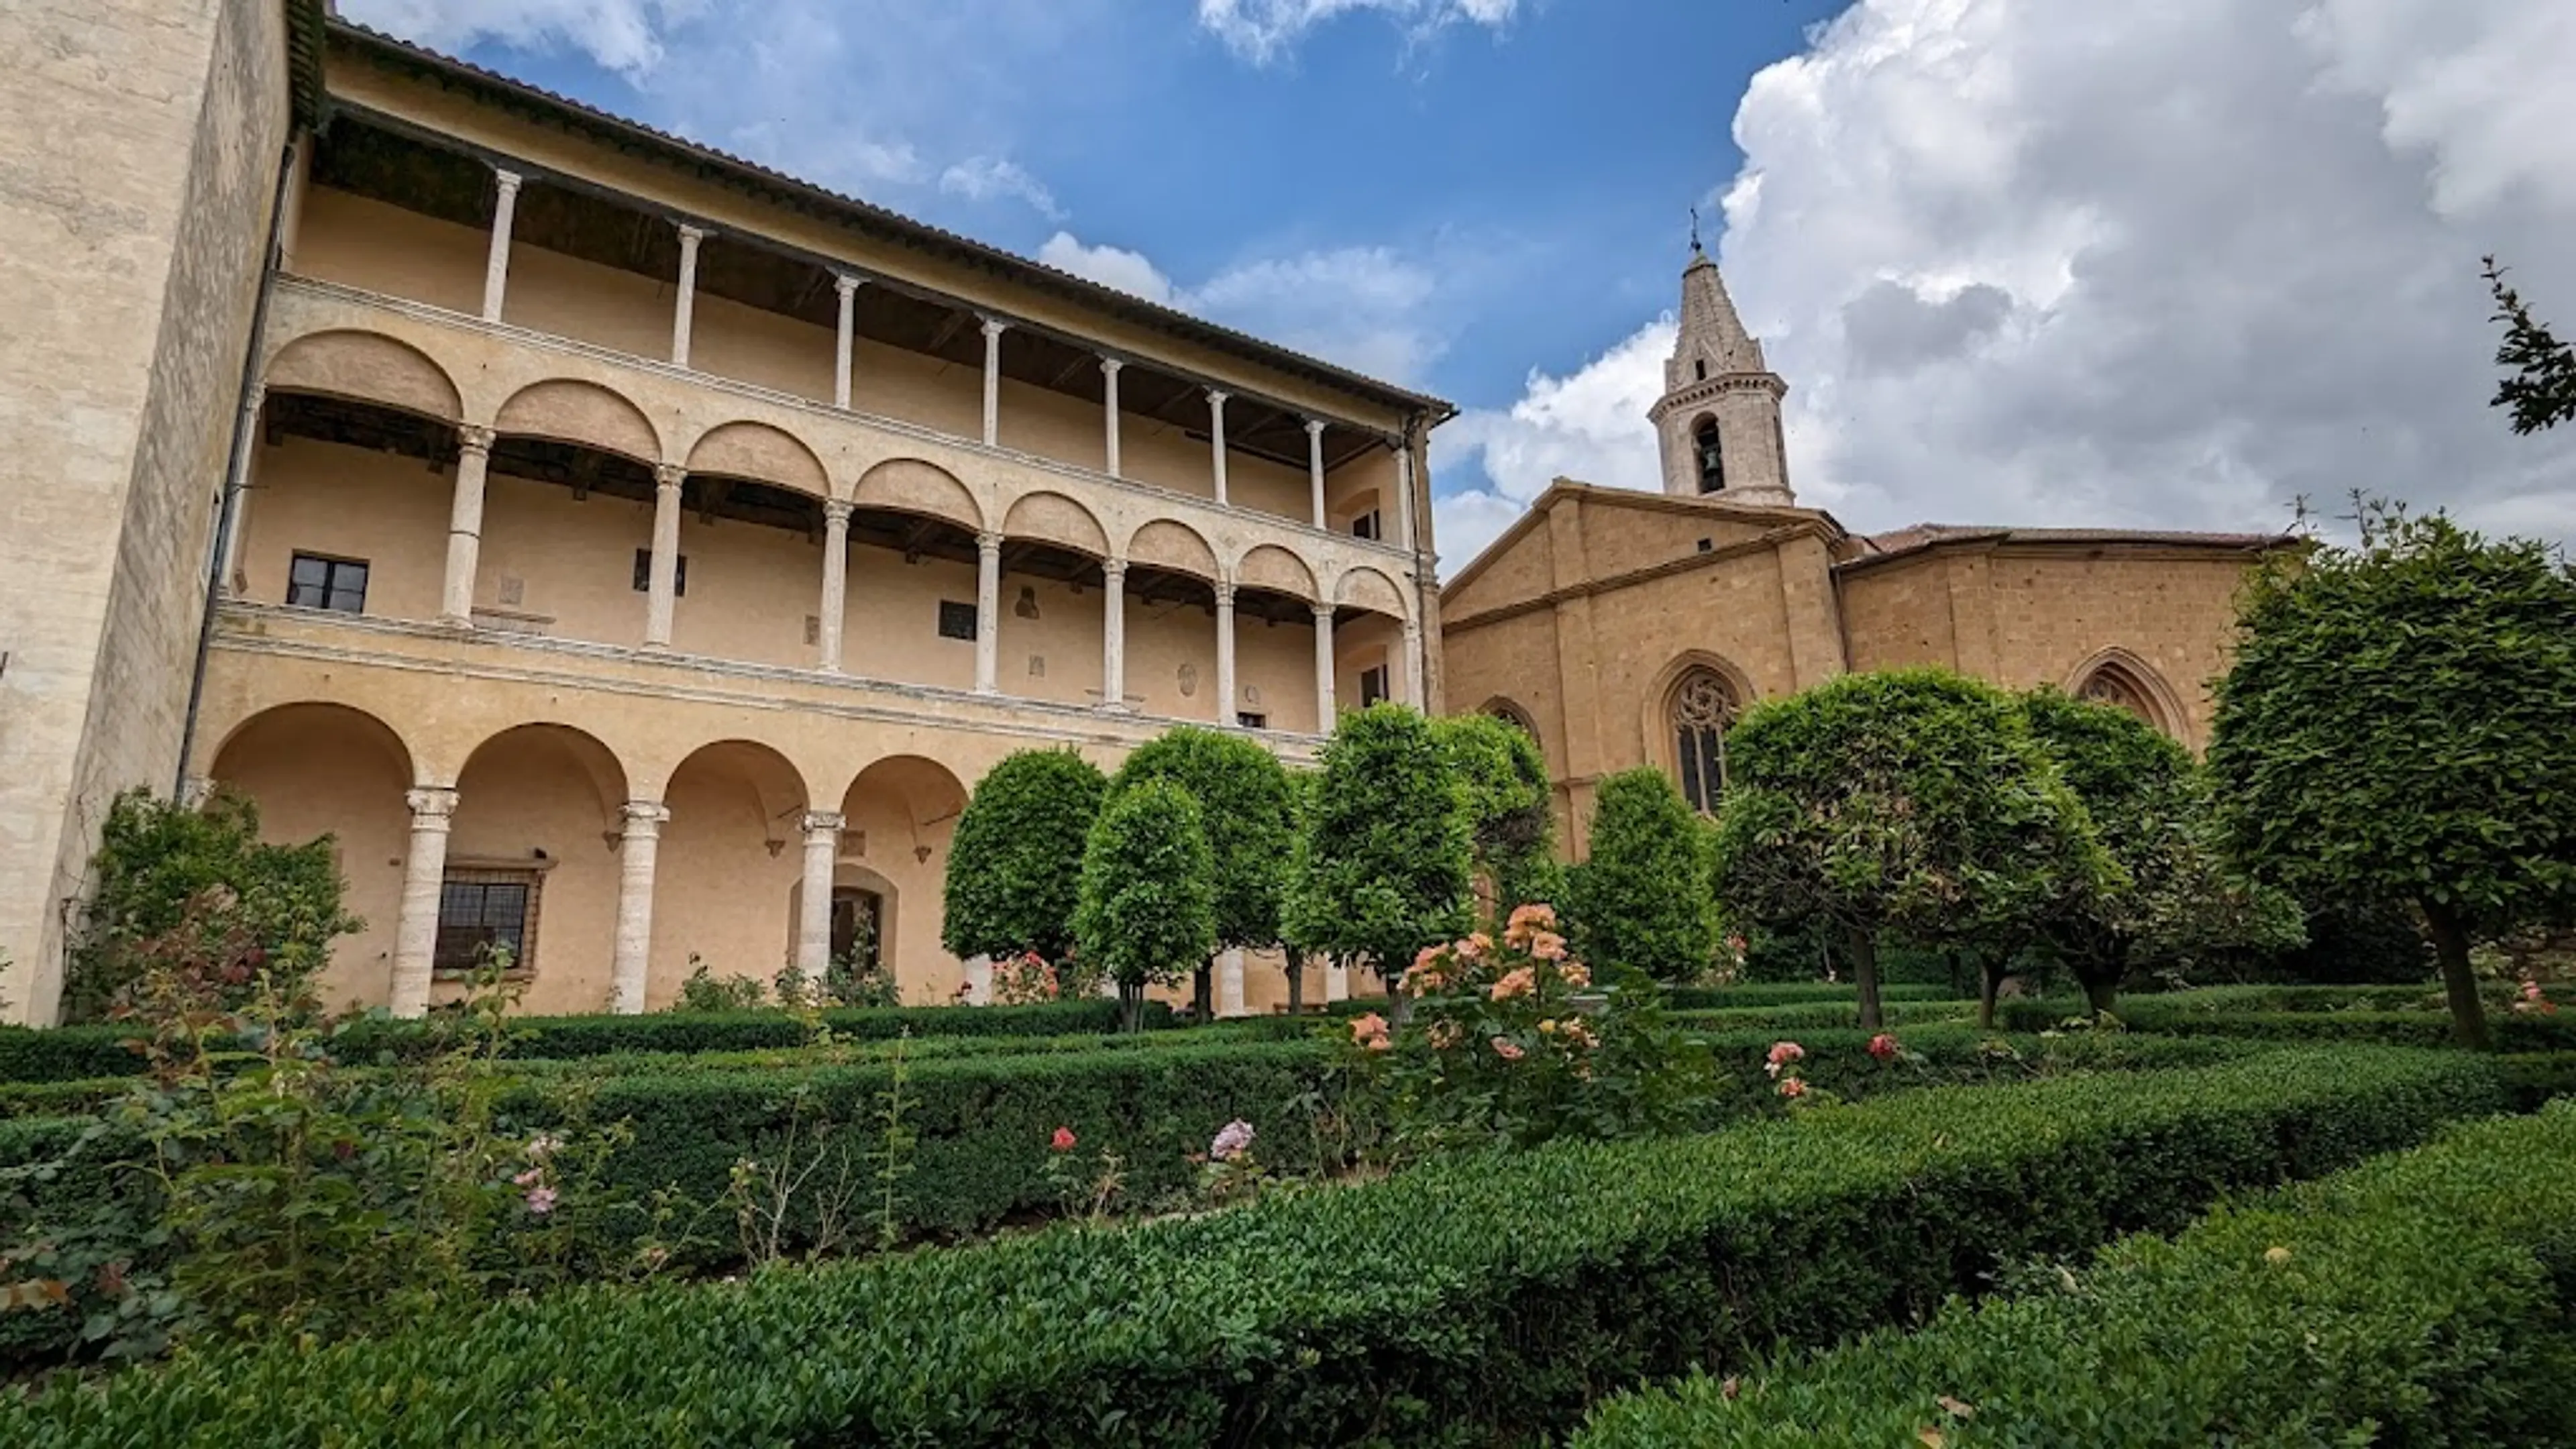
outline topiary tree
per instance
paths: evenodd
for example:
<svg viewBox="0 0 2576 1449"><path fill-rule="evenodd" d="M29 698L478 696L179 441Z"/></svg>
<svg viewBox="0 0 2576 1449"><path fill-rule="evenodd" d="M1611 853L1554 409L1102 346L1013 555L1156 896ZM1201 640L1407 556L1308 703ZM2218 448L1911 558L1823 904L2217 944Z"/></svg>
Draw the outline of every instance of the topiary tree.
<svg viewBox="0 0 2576 1449"><path fill-rule="evenodd" d="M1109 798L1089 831L1082 857L1075 931L1082 960L1117 984L1123 1031L1138 1030L1145 988L1176 983L1210 955L1216 939L1215 866L1199 807L1186 790L1167 780L1138 781Z"/></svg>
<svg viewBox="0 0 2576 1449"><path fill-rule="evenodd" d="M1717 912L1708 888L1712 861L1707 828L1661 770L1642 768L1611 775L1598 785L1587 859L1569 872L1568 919L1575 952L1595 968L1637 973L1664 982L1684 982L1707 970L1717 949Z"/></svg>
<svg viewBox="0 0 2576 1449"><path fill-rule="evenodd" d="M2228 952L2289 950L2305 939L2298 906L2286 893L2243 877L2226 862L2215 833L2207 779L2186 750L2127 710L2074 698L2045 686L2022 697L2023 715L2094 823L2104 847L2121 870L2098 889L2079 893L2036 918L2037 937L2076 977L2096 1013L2112 1011L2119 988L2133 967Z"/></svg>
<svg viewBox="0 0 2576 1449"><path fill-rule="evenodd" d="M1494 913L1499 919L1521 904L1556 901L1564 882L1553 855L1551 789L1544 758L1535 740L1518 726L1487 714L1434 718L1431 727L1450 768L1465 792L1471 830L1472 870L1492 887Z"/></svg>
<svg viewBox="0 0 2576 1449"><path fill-rule="evenodd" d="M68 960L61 1011L67 1023L104 1018L154 954L184 953L204 941L174 939L174 932L209 940L238 936L259 951L263 968L293 995L327 965L331 941L364 925L342 907L345 889L328 834L298 846L262 843L258 811L248 798L221 791L199 809L157 800L138 787L113 800L92 865L95 888Z"/></svg>
<svg viewBox="0 0 2576 1449"><path fill-rule="evenodd" d="M1194 726L1180 726L1141 747L1129 757L1109 783L1111 800L1143 781L1162 780L1179 786L1197 803L1214 864L1215 950L1260 949L1281 943L1281 907L1295 831L1289 775L1271 752L1242 736ZM1201 1021L1213 1017L1212 964L1204 960L1195 968L1194 1003Z"/></svg>
<svg viewBox="0 0 2576 1449"><path fill-rule="evenodd" d="M2086 816L2034 738L2012 697L1983 683L1929 669L1844 676L1798 695L1757 706L1729 735L1730 789L1720 818L1716 881L1725 909L1777 931L1812 925L1844 943L1859 988L1862 1026L1881 1026L1876 947L1883 933L1935 946L2031 919L2048 903L2114 872Z"/></svg>
<svg viewBox="0 0 2576 1449"><path fill-rule="evenodd" d="M1373 969L1387 982L1400 1018L1406 1009L1395 980L1423 947L1461 935L1470 918L1472 832L1464 794L1424 716L1402 705L1384 703L1344 714L1323 750L1309 811L1298 837L1289 905L1289 937L1301 947Z"/></svg>
<svg viewBox="0 0 2576 1449"><path fill-rule="evenodd" d="M2358 547L2317 547L2302 560L2279 559L2257 572L2241 601L2236 663L2220 685L2210 761L2231 841L2250 866L2313 899L2401 898L2413 901L2434 946L2459 1041L2482 1048L2489 1039L2469 955L2474 942L2576 914L2576 573L2534 540L2488 541L2438 515L2414 517L2391 505L2364 502Z"/></svg>
<svg viewBox="0 0 2576 1449"><path fill-rule="evenodd" d="M1007 755L980 779L954 831L944 883L943 946L956 957L986 956L998 960L1030 951L1059 964L1072 952L1085 840L1100 810L1107 783L1102 771L1069 750L1030 750Z"/></svg>

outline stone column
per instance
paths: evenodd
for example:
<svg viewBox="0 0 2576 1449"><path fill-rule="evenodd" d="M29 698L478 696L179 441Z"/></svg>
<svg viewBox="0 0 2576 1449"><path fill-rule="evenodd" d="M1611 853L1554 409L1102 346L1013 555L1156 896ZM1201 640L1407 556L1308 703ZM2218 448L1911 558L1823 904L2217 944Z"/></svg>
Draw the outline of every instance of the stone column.
<svg viewBox="0 0 2576 1449"><path fill-rule="evenodd" d="M223 532L218 547L217 576L227 597L241 598L247 591L246 571L242 563L242 541L246 534L246 521L251 502L259 419L265 396L265 383L253 382L244 394L229 475L233 481L233 495L223 521Z"/></svg>
<svg viewBox="0 0 2576 1449"><path fill-rule="evenodd" d="M455 788L428 787L410 790L406 797L412 817L397 919L389 1007L395 1017L414 1018L425 1016L429 1003L449 832L459 797Z"/></svg>
<svg viewBox="0 0 2576 1449"><path fill-rule="evenodd" d="M1227 950L1220 955L1217 973L1215 1013L1218 1017L1239 1017L1245 1014L1244 990L1245 982L1244 952L1240 948Z"/></svg>
<svg viewBox="0 0 2576 1449"><path fill-rule="evenodd" d="M1231 583L1220 583L1215 586L1216 651L1216 721L1221 728L1237 726L1236 593L1236 586Z"/></svg>
<svg viewBox="0 0 2576 1449"><path fill-rule="evenodd" d="M442 594L442 621L455 627L471 627L479 557L479 537L483 518L488 459L496 434L489 428L467 424L459 429L459 456L452 492L451 515Z"/></svg>
<svg viewBox="0 0 2576 1449"><path fill-rule="evenodd" d="M1328 604L1313 605L1315 621L1315 662L1319 733L1330 733L1335 723L1336 690L1334 648L1334 607Z"/></svg>
<svg viewBox="0 0 2576 1449"><path fill-rule="evenodd" d="M992 1004L992 984L993 966L990 956L979 955L964 961L964 974L967 990L966 1003L975 1006L987 1006Z"/></svg>
<svg viewBox="0 0 2576 1449"><path fill-rule="evenodd" d="M1123 560L1104 560L1104 646L1101 708L1113 711L1124 710L1124 581L1127 565Z"/></svg>
<svg viewBox="0 0 2576 1449"><path fill-rule="evenodd" d="M1121 432L1119 381L1123 362L1115 358L1103 358L1099 364L1104 378L1105 442L1105 471L1112 477L1122 477Z"/></svg>
<svg viewBox="0 0 2576 1449"><path fill-rule="evenodd" d="M659 801L632 801L621 807L623 827L619 845L619 886L612 964L612 1012L629 1015L642 1013L646 1008L658 836L671 814Z"/></svg>
<svg viewBox="0 0 2576 1449"><path fill-rule="evenodd" d="M1350 969L1337 961L1327 961L1324 972L1324 994L1326 1002L1335 1002L1350 999Z"/></svg>
<svg viewBox="0 0 2576 1449"><path fill-rule="evenodd" d="M1313 526L1320 530L1327 527L1327 514L1325 494L1325 473L1323 439L1327 424L1322 419L1308 419L1305 424L1309 439L1309 468Z"/></svg>
<svg viewBox="0 0 2576 1449"><path fill-rule="evenodd" d="M1399 444L1397 463L1398 476L1394 542L1408 554L1414 552L1413 498L1415 487L1415 473L1411 448L1409 442Z"/></svg>
<svg viewBox="0 0 2576 1449"><path fill-rule="evenodd" d="M845 409L850 408L854 331L854 296L864 279L853 275L841 274L834 279L838 302L834 391L834 407Z"/></svg>
<svg viewBox="0 0 2576 1449"><path fill-rule="evenodd" d="M822 588L818 619L819 669L837 674L842 668L843 632L846 599L847 529L854 504L843 500L828 500L824 505L825 531Z"/></svg>
<svg viewBox="0 0 2576 1449"><path fill-rule="evenodd" d="M1419 620L1406 619L1402 627L1402 665L1400 674L1403 702L1419 709L1424 707L1423 674L1423 631Z"/></svg>
<svg viewBox="0 0 2576 1449"><path fill-rule="evenodd" d="M680 261L675 306L671 362L677 367L689 366L695 283L699 246L706 234L702 229L681 223L677 229L680 246Z"/></svg>
<svg viewBox="0 0 2576 1449"><path fill-rule="evenodd" d="M982 439L986 446L998 446L1000 340L1009 324L986 317L980 326L985 342L982 411Z"/></svg>
<svg viewBox="0 0 2576 1449"><path fill-rule="evenodd" d="M981 694L997 693L1000 562L1003 535L991 531L978 534L978 574L975 691Z"/></svg>
<svg viewBox="0 0 2576 1449"><path fill-rule="evenodd" d="M483 320L496 323L502 321L516 199L523 180L517 173L495 168L497 195L489 244L481 313Z"/></svg>
<svg viewBox="0 0 2576 1449"><path fill-rule="evenodd" d="M1210 388L1207 392L1211 426L1212 475L1215 501L1221 506L1228 504L1228 481L1225 427L1225 405L1230 395L1222 390Z"/></svg>
<svg viewBox="0 0 2576 1449"><path fill-rule="evenodd" d="M804 857L795 963L810 985L818 988L829 964L831 905L837 849L844 818L838 813L808 812L802 817Z"/></svg>
<svg viewBox="0 0 2576 1449"><path fill-rule="evenodd" d="M645 638L646 649L665 650L671 645L675 610L682 489L687 473L681 465L665 463L656 466L657 486L648 587L648 609Z"/></svg>

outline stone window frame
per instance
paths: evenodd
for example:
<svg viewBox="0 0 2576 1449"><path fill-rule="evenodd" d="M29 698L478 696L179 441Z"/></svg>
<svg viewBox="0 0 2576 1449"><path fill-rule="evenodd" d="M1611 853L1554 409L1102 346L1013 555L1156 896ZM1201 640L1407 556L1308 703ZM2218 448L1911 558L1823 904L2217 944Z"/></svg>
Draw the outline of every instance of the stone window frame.
<svg viewBox="0 0 2576 1449"><path fill-rule="evenodd" d="M288 606L365 615L368 591L373 581L372 562L368 559L299 549L291 551L285 599ZM324 578L319 586L321 602L299 602L296 596L299 588L307 587L297 580L296 574L300 566L308 562L322 565ZM358 570L362 576L355 590L355 608L341 609L330 602L332 596L343 591L336 581L342 570Z"/></svg>
<svg viewBox="0 0 2576 1449"><path fill-rule="evenodd" d="M521 885L527 892L519 930L519 944L505 979L519 981L534 977L539 946L545 878L549 863L523 860L491 861L464 859L450 861L441 879L441 898L437 937L445 936L449 928L445 919L447 888L452 885ZM476 966L445 960L434 936L432 956L434 981L462 981L470 979Z"/></svg>
<svg viewBox="0 0 2576 1449"><path fill-rule="evenodd" d="M1763 697L1750 676L1727 658L1705 650L1689 650L1667 663L1644 698L1643 728L1649 747L1649 759L1665 772L1697 813L1713 814L1724 794L1723 734ZM1716 680L1730 707L1715 745L1720 765L1719 789L1714 794L1702 788L1703 799L1693 799L1685 767L1681 731L1685 691L1704 678Z"/></svg>

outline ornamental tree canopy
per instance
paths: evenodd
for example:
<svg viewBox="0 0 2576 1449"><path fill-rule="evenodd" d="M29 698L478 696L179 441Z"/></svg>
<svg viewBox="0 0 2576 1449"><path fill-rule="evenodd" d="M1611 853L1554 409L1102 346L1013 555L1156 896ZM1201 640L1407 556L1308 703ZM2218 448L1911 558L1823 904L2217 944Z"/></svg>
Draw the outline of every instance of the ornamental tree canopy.
<svg viewBox="0 0 2576 1449"><path fill-rule="evenodd" d="M1305 948L1374 967L1391 981L1424 946L1456 937L1467 927L1471 892L1471 828L1467 801L1426 718L1405 706L1384 703L1343 715L1324 750L1297 846L1289 908L1289 938Z"/></svg>
<svg viewBox="0 0 2576 1449"><path fill-rule="evenodd" d="M1145 986L1181 980L1215 948L1214 864L1198 804L1186 791L1168 780L1149 780L1122 789L1107 801L1089 832L1082 859L1076 929L1082 961L1118 982L1133 1027L1134 1008Z"/></svg>
<svg viewBox="0 0 2576 1449"><path fill-rule="evenodd" d="M1576 952L1597 970L1635 972L1666 982L1685 982L1709 967L1717 945L1716 909L1708 888L1711 859L1709 831L1663 771L1649 767L1617 773L1602 781L1597 790L1587 860L1570 872L1568 916Z"/></svg>
<svg viewBox="0 0 2576 1449"><path fill-rule="evenodd" d="M1107 782L1099 769L1068 750L1031 750L1004 757L979 781L955 829L945 878L942 941L946 950L960 958L982 955L998 958L1033 951L1049 961L1064 961L1072 947L1085 839L1100 809Z"/></svg>
<svg viewBox="0 0 2576 1449"><path fill-rule="evenodd" d="M1449 766L1465 793L1470 820L1474 867L1493 883L1496 913L1504 916L1517 905L1550 899L1559 883L1553 853L1550 787L1545 760L1536 741L1517 725L1490 715L1476 714L1435 718L1431 726Z"/></svg>
<svg viewBox="0 0 2576 1449"><path fill-rule="evenodd" d="M1145 780L1165 780L1178 786L1196 801L1213 860L1215 926L1217 949L1266 947L1280 941L1281 902L1294 835L1292 792L1288 772L1275 756L1248 738L1194 726L1178 726L1141 747L1122 764L1109 785L1112 799Z"/></svg>

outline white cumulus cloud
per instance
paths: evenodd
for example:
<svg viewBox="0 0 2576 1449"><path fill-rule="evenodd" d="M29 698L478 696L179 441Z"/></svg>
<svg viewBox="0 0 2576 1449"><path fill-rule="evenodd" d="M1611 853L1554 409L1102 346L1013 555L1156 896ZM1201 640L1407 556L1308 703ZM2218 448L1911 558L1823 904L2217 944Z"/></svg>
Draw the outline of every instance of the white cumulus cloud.
<svg viewBox="0 0 2576 1449"><path fill-rule="evenodd" d="M1467 23L1498 31L1509 25L1520 8L1520 0L1198 0L1197 23L1220 39L1236 56L1257 66L1269 64L1289 54L1309 31L1338 17L1356 13L1375 13L1397 22L1411 37L1420 38L1452 24Z"/></svg>
<svg viewBox="0 0 2576 1449"><path fill-rule="evenodd" d="M1169 305L1174 299L1172 281L1141 253L1108 245L1088 246L1069 233L1058 231L1040 248L1037 259L1042 263L1146 300Z"/></svg>
<svg viewBox="0 0 2576 1449"><path fill-rule="evenodd" d="M2516 439L2489 407L2496 337L2477 272L2481 253L2500 252L2543 315L2576 329L2576 86L2576 7L2500 0L2166 0L2156 5L2068 5L2059 0L1860 0L1795 56L1758 74L1734 117L1746 165L1726 188L1723 259L1732 293L1788 383L1792 472L1802 496L1867 529L1917 521L2279 527L2295 494L2332 505L2355 487L2440 504L2485 527L2576 537L2576 434ZM1479 460L1495 489L1445 504L1440 544L1452 568L1550 473L1656 487L1645 407L1661 386L1652 328L1565 377L1539 375L1508 411L1472 413L1442 432L1450 451Z"/></svg>
<svg viewBox="0 0 2576 1449"><path fill-rule="evenodd" d="M979 202L1000 198L1017 198L1051 221L1061 221L1067 216L1050 190L1039 179L1012 160L979 155L950 166L942 173L939 184L941 191Z"/></svg>
<svg viewBox="0 0 2576 1449"><path fill-rule="evenodd" d="M518 48L536 50L568 45L608 69L633 77L652 71L663 60L667 31L703 11L703 0L343 0L340 9L349 18L437 49L453 51L487 37Z"/></svg>

